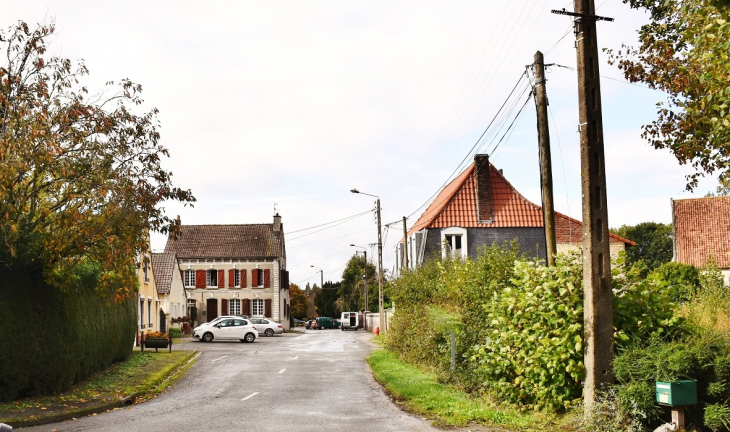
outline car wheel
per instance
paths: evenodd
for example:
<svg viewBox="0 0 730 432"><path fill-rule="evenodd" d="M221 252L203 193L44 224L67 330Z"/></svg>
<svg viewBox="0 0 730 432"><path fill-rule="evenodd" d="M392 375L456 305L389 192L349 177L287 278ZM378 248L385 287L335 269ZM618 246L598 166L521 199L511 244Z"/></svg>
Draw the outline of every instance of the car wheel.
<svg viewBox="0 0 730 432"><path fill-rule="evenodd" d="M271 328L267 329L266 328L264 335L270 337L274 335L274 333L273 329L269 329Z"/></svg>
<svg viewBox="0 0 730 432"><path fill-rule="evenodd" d="M205 342L211 342L214 338L212 333L208 332L206 332L203 336L201 340Z"/></svg>
<svg viewBox="0 0 730 432"><path fill-rule="evenodd" d="M254 342L255 338L255 335L252 333L247 333L245 336L245 342L251 343Z"/></svg>

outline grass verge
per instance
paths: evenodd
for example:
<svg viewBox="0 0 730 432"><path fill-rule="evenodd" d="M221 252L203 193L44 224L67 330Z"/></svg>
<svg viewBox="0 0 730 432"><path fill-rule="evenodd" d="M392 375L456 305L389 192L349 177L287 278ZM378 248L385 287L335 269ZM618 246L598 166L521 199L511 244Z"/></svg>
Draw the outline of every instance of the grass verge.
<svg viewBox="0 0 730 432"><path fill-rule="evenodd" d="M383 349L374 351L367 359L376 379L388 391L398 404L404 407L409 411L430 419L438 426L465 426L474 423L514 430L552 430L569 426L558 416L530 412L523 413L514 408L500 406L486 399L472 397L451 386L439 383L433 376L420 370L414 366L403 362L395 354Z"/></svg>
<svg viewBox="0 0 730 432"><path fill-rule="evenodd" d="M8 403L0 403L0 423L6 423L14 427L48 423L108 410L115 409L121 406L148 399L164 390L188 368L192 365L191 359L195 356L196 351L174 351L170 353L159 353L134 351L126 361L118 363L89 380L75 386L69 390L57 395L24 399Z"/></svg>

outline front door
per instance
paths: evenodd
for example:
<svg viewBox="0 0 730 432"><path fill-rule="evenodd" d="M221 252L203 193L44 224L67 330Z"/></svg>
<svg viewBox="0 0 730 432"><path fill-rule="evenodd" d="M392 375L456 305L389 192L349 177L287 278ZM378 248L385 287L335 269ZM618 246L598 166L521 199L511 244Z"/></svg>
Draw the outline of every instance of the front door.
<svg viewBox="0 0 730 432"><path fill-rule="evenodd" d="M211 322L213 320L218 317L218 300L214 298L211 298L207 299L207 322Z"/></svg>

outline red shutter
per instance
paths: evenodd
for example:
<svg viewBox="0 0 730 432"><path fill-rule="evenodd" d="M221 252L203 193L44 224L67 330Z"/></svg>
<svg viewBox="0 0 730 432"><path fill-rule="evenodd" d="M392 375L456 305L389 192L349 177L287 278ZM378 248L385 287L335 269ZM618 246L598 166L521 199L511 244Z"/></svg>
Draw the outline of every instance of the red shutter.
<svg viewBox="0 0 730 432"><path fill-rule="evenodd" d="M229 279L228 287L235 287L235 269L229 269L228 274L228 281Z"/></svg>
<svg viewBox="0 0 730 432"><path fill-rule="evenodd" d="M241 300L242 304L242 314L248 315L250 316L251 315L250 310L250 300L248 299L243 299Z"/></svg>
<svg viewBox="0 0 730 432"><path fill-rule="evenodd" d="M258 287L259 285L258 276L259 270L257 269L253 269L252 272L251 277L252 281L251 283L252 287Z"/></svg>
<svg viewBox="0 0 730 432"><path fill-rule="evenodd" d="M265 317L270 318L272 317L272 300L270 299L265 299Z"/></svg>
<svg viewBox="0 0 730 432"><path fill-rule="evenodd" d="M229 310L228 299L221 299L221 315L225 315L229 314Z"/></svg>
<svg viewBox="0 0 730 432"><path fill-rule="evenodd" d="M218 288L224 288L225 286L225 279L224 281L225 274L224 270L220 269L222 270L218 270Z"/></svg>
<svg viewBox="0 0 730 432"><path fill-rule="evenodd" d="M206 286L206 275L205 270L196 270L195 287L198 288L205 288Z"/></svg>
<svg viewBox="0 0 730 432"><path fill-rule="evenodd" d="M264 272L264 287L266 288L270 288L271 286L270 274L270 270L269 269L265 269Z"/></svg>
<svg viewBox="0 0 730 432"><path fill-rule="evenodd" d="M246 288L247 286L247 270L245 269L241 269L240 272L240 283L242 288Z"/></svg>

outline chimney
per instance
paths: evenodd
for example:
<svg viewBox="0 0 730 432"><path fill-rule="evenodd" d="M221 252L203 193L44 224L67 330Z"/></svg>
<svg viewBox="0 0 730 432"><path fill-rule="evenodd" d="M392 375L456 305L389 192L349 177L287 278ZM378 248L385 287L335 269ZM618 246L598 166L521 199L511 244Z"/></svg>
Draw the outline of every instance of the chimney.
<svg viewBox="0 0 730 432"><path fill-rule="evenodd" d="M181 225L181 219L180 215L177 215L176 221L176 225L179 226Z"/></svg>
<svg viewBox="0 0 730 432"><path fill-rule="evenodd" d="M277 212L274 217L273 230L275 232L277 232L281 230L281 217Z"/></svg>
<svg viewBox="0 0 730 432"><path fill-rule="evenodd" d="M476 191L477 214L479 223L491 223L493 218L492 191L490 172L490 165L488 155L484 154L477 154L474 159L475 163Z"/></svg>

